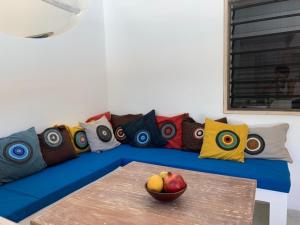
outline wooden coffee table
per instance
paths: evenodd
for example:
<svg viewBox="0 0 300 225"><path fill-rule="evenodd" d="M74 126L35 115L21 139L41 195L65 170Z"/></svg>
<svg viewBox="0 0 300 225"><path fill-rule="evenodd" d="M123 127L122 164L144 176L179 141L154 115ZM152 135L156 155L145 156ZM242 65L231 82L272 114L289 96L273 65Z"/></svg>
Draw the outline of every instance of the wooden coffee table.
<svg viewBox="0 0 300 225"><path fill-rule="evenodd" d="M230 224L247 225L252 225L255 200L256 180L244 179L190 171L134 162L122 167L78 191L66 197L44 210L31 221L31 225L144 225L212 225ZM169 171L181 174L187 182L188 186L187 190L180 198L173 202L167 203L158 202L149 195L144 188L145 182L150 175L159 173L161 171Z"/></svg>
<svg viewBox="0 0 300 225"><path fill-rule="evenodd" d="M0 225L17 225L17 224L2 217L0 217Z"/></svg>

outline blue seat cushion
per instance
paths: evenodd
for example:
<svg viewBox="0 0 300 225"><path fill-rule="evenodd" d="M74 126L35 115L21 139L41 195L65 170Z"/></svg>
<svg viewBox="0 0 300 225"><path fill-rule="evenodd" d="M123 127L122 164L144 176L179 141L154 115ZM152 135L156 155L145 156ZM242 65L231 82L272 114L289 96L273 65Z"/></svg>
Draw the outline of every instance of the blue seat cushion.
<svg viewBox="0 0 300 225"><path fill-rule="evenodd" d="M84 153L80 155L80 157L46 169L36 174L6 185L2 187L4 190L17 192L36 199L34 205L28 206L30 210L34 212L56 201L78 189L114 170L121 165L120 151L116 150L99 153ZM0 206L0 213L4 209ZM13 219L13 221L19 221L14 219ZM25 216L31 215L29 214Z"/></svg>
<svg viewBox="0 0 300 225"><path fill-rule="evenodd" d="M118 148L121 148L123 153L123 159L122 163L126 164L133 161L141 162L160 165L173 167L190 170L211 173L245 178L256 179L258 188L259 188L288 193L291 185L290 180L290 175L287 162L283 161L275 160L251 159L246 159L244 163L240 163L231 161L210 159L199 159L197 153L185 152L172 149L160 148L151 148L145 149L135 148L127 145L123 145Z"/></svg>
<svg viewBox="0 0 300 225"><path fill-rule="evenodd" d="M77 158L46 169L36 174L5 185L0 187L0 215L17 222L23 219L41 209L110 172L120 166L125 165L133 161L148 163L210 173L239 177L248 178L257 180L259 188L288 193L290 189L290 176L287 162L255 159L246 159L244 163L210 159L199 159L198 154L163 148L137 148L127 145L122 145L114 149L101 153L83 153Z"/></svg>
<svg viewBox="0 0 300 225"><path fill-rule="evenodd" d="M35 212L28 209L33 205L34 205L37 200L36 198L20 193L14 191L10 191L5 189L2 187L0 187L0 216L1 216L14 221L18 221Z"/></svg>

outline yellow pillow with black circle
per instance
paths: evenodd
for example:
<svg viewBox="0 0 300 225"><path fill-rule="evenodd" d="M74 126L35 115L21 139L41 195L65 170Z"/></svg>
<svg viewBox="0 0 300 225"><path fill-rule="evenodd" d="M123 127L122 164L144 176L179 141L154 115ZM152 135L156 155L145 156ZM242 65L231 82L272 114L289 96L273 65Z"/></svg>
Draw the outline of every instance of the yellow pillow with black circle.
<svg viewBox="0 0 300 225"><path fill-rule="evenodd" d="M74 126L76 127L68 127L68 130L70 134L72 141L72 143L77 154L78 154L89 151L90 149L88 141L84 128L83 128L79 126Z"/></svg>
<svg viewBox="0 0 300 225"><path fill-rule="evenodd" d="M248 133L248 127L246 124L240 125L231 125L218 122L210 119L205 119L205 127L204 138L202 148L200 154L200 158L210 158L227 160L231 160L240 162L244 162L244 151L246 146Z"/></svg>

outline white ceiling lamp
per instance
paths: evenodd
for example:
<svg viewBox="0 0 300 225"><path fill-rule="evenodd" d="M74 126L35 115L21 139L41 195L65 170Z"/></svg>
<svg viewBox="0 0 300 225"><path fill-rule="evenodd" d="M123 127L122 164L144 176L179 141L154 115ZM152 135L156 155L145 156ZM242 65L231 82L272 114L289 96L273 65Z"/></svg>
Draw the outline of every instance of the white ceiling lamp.
<svg viewBox="0 0 300 225"><path fill-rule="evenodd" d="M79 6L78 0L41 0L56 7L69 12L74 14L78 14L82 11L81 10Z"/></svg>

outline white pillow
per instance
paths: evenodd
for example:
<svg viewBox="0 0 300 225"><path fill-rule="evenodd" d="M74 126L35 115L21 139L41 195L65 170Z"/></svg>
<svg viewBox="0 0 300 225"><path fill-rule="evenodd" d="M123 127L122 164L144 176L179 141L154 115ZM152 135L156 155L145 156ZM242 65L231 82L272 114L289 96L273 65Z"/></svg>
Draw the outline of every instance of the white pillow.
<svg viewBox="0 0 300 225"><path fill-rule="evenodd" d="M107 119L106 117L102 117L102 118L96 121L94 121L90 123L80 123L80 126L84 128L87 136L87 138L92 152L99 152L111 149L116 147L120 145L120 144L116 139L114 135L112 127L110 123Z"/></svg>
<svg viewBox="0 0 300 225"><path fill-rule="evenodd" d="M293 161L285 145L286 141L286 137L289 126L286 122L285 124L273 125L274 126L249 127L249 133L246 147L245 152L245 158L256 158L276 160L280 160L287 161L292 163Z"/></svg>

